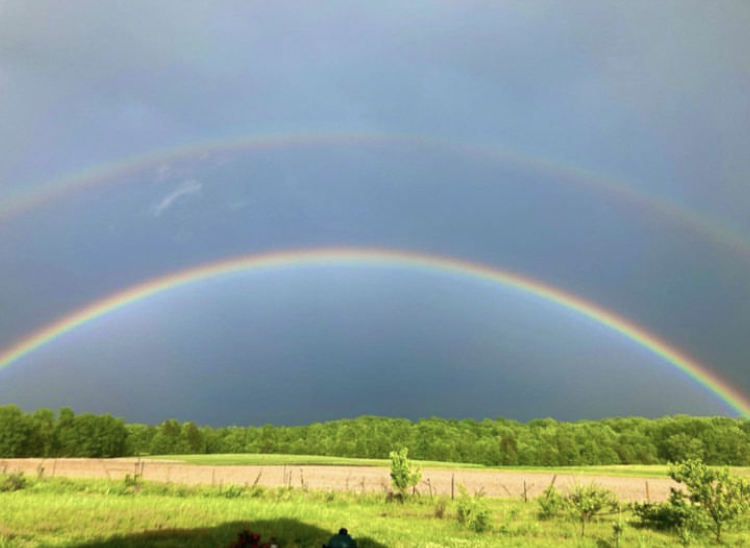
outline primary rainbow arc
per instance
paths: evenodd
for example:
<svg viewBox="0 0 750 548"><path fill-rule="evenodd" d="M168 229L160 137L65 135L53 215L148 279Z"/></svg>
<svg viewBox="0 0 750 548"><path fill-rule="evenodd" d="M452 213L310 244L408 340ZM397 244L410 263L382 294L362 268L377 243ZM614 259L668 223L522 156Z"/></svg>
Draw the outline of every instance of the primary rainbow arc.
<svg viewBox="0 0 750 548"><path fill-rule="evenodd" d="M102 299L61 318L0 352L0 370L20 360L37 349L59 338L78 327L135 302L176 287L240 271L286 268L305 265L342 265L346 264L392 266L444 272L488 281L511 287L565 307L608 327L647 349L706 388L743 417L750 417L750 403L747 398L713 373L709 368L632 322L589 301L533 279L496 268L459 259L408 251L373 248L317 248L280 251L234 257L200 265L149 280Z"/></svg>

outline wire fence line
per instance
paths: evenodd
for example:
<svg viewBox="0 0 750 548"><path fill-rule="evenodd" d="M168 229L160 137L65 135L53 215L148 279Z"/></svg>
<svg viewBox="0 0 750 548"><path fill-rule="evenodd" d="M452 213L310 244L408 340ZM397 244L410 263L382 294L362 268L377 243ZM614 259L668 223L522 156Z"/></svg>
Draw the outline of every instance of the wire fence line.
<svg viewBox="0 0 750 548"><path fill-rule="evenodd" d="M122 480L129 476L149 481L194 485L283 487L324 491L341 491L388 494L391 488L390 473L388 467L324 465L190 465L178 461L132 458L100 459L0 459L0 472L18 472L45 477L107 478L111 480ZM675 484L670 478L621 477L591 474L569 474L490 469L484 470L429 468L422 471L422 479L414 489L415 495L431 497L456 497L462 484L469 494L480 493L490 497L511 497L529 500L538 496L552 483L563 492L577 483L593 483L612 490L624 501L664 501Z"/></svg>

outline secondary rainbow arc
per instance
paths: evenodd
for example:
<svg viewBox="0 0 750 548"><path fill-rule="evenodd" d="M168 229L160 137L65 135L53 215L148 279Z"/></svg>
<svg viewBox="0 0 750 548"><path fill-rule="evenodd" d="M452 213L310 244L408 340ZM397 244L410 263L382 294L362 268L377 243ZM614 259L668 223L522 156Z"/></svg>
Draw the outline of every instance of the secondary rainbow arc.
<svg viewBox="0 0 750 548"><path fill-rule="evenodd" d="M66 194L85 190L132 173L188 158L217 153L265 149L289 146L336 145L353 144L392 144L419 145L455 151L484 158L497 160L553 178L561 183L599 191L674 222L726 248L744 260L750 263L750 248L745 237L717 221L653 195L635 189L616 178L545 157L522 152L494 144L463 142L457 142L428 135L388 133L365 131L338 132L334 131L312 131L308 132L273 133L234 137L187 144L92 167L44 182L24 185L28 190L5 197L0 204L0 224L44 203L63 198Z"/></svg>
<svg viewBox="0 0 750 548"><path fill-rule="evenodd" d="M304 265L386 265L439 271L488 281L511 287L565 307L608 327L647 349L706 388L742 416L750 418L750 401L704 365L631 321L582 298L525 276L497 268L460 259L408 251L374 248L316 248L279 251L233 257L167 274L131 287L95 302L61 318L0 352L0 370L22 359L37 349L59 338L80 326L130 304L170 289L207 279L242 271L282 268Z"/></svg>

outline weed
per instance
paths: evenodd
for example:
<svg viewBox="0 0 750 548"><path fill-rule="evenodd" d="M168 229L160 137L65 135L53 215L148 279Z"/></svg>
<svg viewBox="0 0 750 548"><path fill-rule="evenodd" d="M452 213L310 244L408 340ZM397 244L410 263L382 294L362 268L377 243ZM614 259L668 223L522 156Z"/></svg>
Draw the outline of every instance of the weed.
<svg viewBox="0 0 750 548"><path fill-rule="evenodd" d="M0 475L0 492L9 492L22 490L26 488L28 483L22 472L9 473L5 472Z"/></svg>
<svg viewBox="0 0 750 548"><path fill-rule="evenodd" d="M458 501L457 510L457 518L459 523L468 529L475 532L481 532L488 531L491 527L491 512L481 492L471 496L468 493L465 486L461 485L459 487L461 495Z"/></svg>
<svg viewBox="0 0 750 548"><path fill-rule="evenodd" d="M223 492L224 497L229 499L241 497L245 493L245 489L243 487L236 485L229 485Z"/></svg>
<svg viewBox="0 0 750 548"><path fill-rule="evenodd" d="M441 499L436 504L434 510L434 516L438 519L444 519L447 505L446 501Z"/></svg>
<svg viewBox="0 0 750 548"><path fill-rule="evenodd" d="M539 497L537 497L536 501L539 507L538 516L541 519L550 519L558 515L564 507L564 499L554 485L549 485Z"/></svg>
<svg viewBox="0 0 750 548"><path fill-rule="evenodd" d="M131 494L139 492L142 488L140 480L140 476L137 474L129 475L131 474L126 474L124 478L124 484L125 490L123 491L127 494Z"/></svg>
<svg viewBox="0 0 750 548"><path fill-rule="evenodd" d="M249 496L253 498L262 498L266 495L267 491L265 487L257 485L253 485L249 491Z"/></svg>
<svg viewBox="0 0 750 548"><path fill-rule="evenodd" d="M626 527L626 523L620 511L617 518L614 522L612 526L613 540L616 548L620 548L620 544Z"/></svg>

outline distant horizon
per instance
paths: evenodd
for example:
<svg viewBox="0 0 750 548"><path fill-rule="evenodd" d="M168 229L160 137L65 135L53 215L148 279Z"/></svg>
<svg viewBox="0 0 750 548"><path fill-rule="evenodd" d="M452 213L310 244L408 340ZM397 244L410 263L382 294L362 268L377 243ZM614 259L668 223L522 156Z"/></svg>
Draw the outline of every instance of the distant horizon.
<svg viewBox="0 0 750 548"><path fill-rule="evenodd" d="M70 408L76 416L88 414L100 416L109 415L116 419L122 419L126 425L140 425L152 427L158 427L165 422L171 420L177 420L180 424L192 423L199 427L208 427L217 429L239 427L261 428L269 425L275 428L283 428L306 427L311 425L371 418L401 421L407 421L414 424L434 419L449 422L473 421L479 423L484 421L509 422L524 425L534 421L552 420L559 423L599 422L622 419L641 419L649 421L683 417L694 419L724 419L742 421L750 421L749 417L720 415L695 415L680 413L657 416L624 415L616 416L605 416L598 418L561 419L549 416L542 416L520 420L502 416L472 417L453 417L433 415L413 418L400 416L378 415L366 414L354 416L347 416L319 421L293 424L258 423L252 424L230 423L218 425L214 424L203 424L190 419L179 419L175 417L166 417L154 422L129 421L124 417L105 412L101 413L85 411L78 411L69 406L63 406L58 408L38 407L30 410L17 405L24 413L31 414L42 409L50 409L57 416L62 408ZM1 407L16 404L0 404Z"/></svg>

